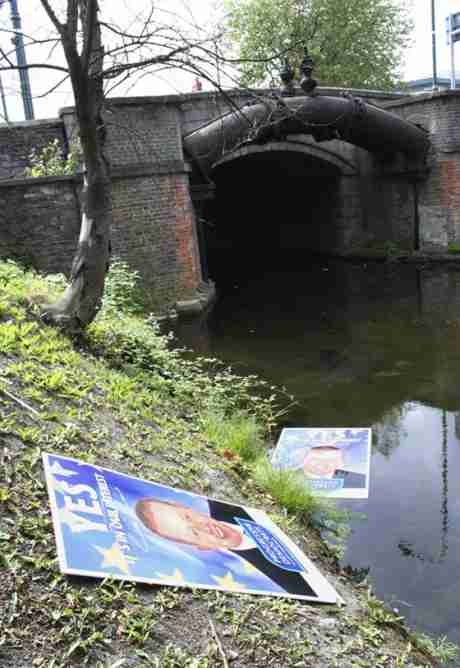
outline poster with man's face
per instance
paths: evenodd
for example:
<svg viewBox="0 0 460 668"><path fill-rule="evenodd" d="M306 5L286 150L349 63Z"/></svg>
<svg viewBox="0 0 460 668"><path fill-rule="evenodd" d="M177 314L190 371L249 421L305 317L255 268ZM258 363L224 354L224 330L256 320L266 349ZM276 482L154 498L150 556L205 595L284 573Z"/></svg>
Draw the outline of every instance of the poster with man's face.
<svg viewBox="0 0 460 668"><path fill-rule="evenodd" d="M297 470L305 479L314 494L339 498L354 498L359 499L368 498L371 439L371 429L367 428L286 428L282 431L271 460L274 468Z"/></svg>
<svg viewBox="0 0 460 668"><path fill-rule="evenodd" d="M261 511L228 503L127 475L77 460L52 454L44 454L43 458L61 571L70 574L103 578L108 577L157 584L194 587L234 592L289 597L327 603L336 603L342 601L334 589L295 544Z"/></svg>

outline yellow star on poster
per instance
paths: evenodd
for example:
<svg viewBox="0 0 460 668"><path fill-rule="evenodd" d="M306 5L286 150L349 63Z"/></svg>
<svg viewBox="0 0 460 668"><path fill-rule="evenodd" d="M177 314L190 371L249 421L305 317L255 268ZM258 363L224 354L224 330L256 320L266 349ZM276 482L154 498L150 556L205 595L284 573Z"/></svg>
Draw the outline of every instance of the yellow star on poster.
<svg viewBox="0 0 460 668"><path fill-rule="evenodd" d="M182 573L179 569L176 569L172 575L167 575L159 573L155 574L157 578L166 584L180 584L185 583L185 579Z"/></svg>
<svg viewBox="0 0 460 668"><path fill-rule="evenodd" d="M246 585L238 582L234 579L232 574L228 571L226 575L222 577L213 575L211 576L218 584L218 585L226 590L238 590L246 588Z"/></svg>
<svg viewBox="0 0 460 668"><path fill-rule="evenodd" d="M114 542L110 549L106 549L95 546L95 549L103 556L103 560L101 564L101 568L108 568L114 566L120 570L126 575L130 575L129 565L124 554L121 550L118 543Z"/></svg>

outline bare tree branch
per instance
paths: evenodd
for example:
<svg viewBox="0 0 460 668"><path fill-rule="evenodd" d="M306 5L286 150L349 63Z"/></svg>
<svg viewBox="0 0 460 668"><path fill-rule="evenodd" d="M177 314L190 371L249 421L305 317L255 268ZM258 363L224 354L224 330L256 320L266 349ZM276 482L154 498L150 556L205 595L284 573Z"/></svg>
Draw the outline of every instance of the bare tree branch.
<svg viewBox="0 0 460 668"><path fill-rule="evenodd" d="M69 79L69 75L67 75L61 79L55 84L44 92L40 94L34 94L33 98L35 99L39 99L47 97L49 95L59 88L63 83Z"/></svg>
<svg viewBox="0 0 460 668"><path fill-rule="evenodd" d="M101 27L105 28L114 34L130 39L148 38L149 34L146 31L147 27L150 26L152 20L153 14L153 7L151 7L150 13L148 17L144 20L144 25L140 33L132 34L124 30L119 29L115 26L104 21L100 22Z"/></svg>
<svg viewBox="0 0 460 668"><path fill-rule="evenodd" d="M159 55L151 58L134 62L118 65L103 71L101 76L104 78L113 78L129 70L144 68L148 66L165 63L173 58L180 53L184 53L188 51L192 48L190 44L185 45L174 49L168 53Z"/></svg>
<svg viewBox="0 0 460 668"><path fill-rule="evenodd" d="M27 33L22 32L23 38L26 40L25 45L40 45L50 43L59 43L61 38L57 37L44 39L38 39ZM14 36L17 34L16 30L11 29L7 28L0 28L0 33L10 34Z"/></svg>
<svg viewBox="0 0 460 668"><path fill-rule="evenodd" d="M50 20L57 30L61 35L63 31L63 26L58 19L54 11L48 1L49 0L40 0L41 3Z"/></svg>
<svg viewBox="0 0 460 668"><path fill-rule="evenodd" d="M8 54L3 51L3 49L0 49L0 53L2 58L13 68L15 68L16 67L10 59Z"/></svg>
<svg viewBox="0 0 460 668"><path fill-rule="evenodd" d="M33 63L22 66L16 65L0 66L0 71L7 71L16 70L16 71L32 69L49 69L57 71L64 72L68 74L69 70L64 67L56 66L58 65L52 65L45 63Z"/></svg>

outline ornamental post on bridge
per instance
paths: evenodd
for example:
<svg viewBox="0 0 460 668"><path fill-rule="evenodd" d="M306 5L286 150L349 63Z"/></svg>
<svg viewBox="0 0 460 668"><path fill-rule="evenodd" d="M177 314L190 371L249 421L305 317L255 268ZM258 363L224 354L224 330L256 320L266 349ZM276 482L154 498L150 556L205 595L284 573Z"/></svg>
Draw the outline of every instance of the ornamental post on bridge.
<svg viewBox="0 0 460 668"><path fill-rule="evenodd" d="M280 73L280 77L283 84L281 91L281 97L291 97L295 95L295 86L294 82L295 72L288 59L286 59L283 67Z"/></svg>
<svg viewBox="0 0 460 668"><path fill-rule="evenodd" d="M317 81L311 77L314 67L314 62L309 54L306 46L304 49L304 56L299 66L300 74L300 79L299 83L303 93L307 96L312 96L316 94ZM281 97L293 97L296 95L294 79L295 77L295 71L287 58L280 73L280 77L283 85L281 89Z"/></svg>
<svg viewBox="0 0 460 668"><path fill-rule="evenodd" d="M317 86L317 81L312 78L312 74L314 67L314 62L308 52L308 50L305 46L304 57L300 65L300 70L301 76L300 81L300 85L305 95L312 96L316 94L315 90Z"/></svg>

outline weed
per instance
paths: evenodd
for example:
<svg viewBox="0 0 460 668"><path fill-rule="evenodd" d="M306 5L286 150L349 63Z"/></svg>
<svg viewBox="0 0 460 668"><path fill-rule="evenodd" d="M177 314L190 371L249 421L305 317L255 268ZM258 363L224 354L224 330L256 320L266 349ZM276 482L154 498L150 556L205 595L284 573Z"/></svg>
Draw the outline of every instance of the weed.
<svg viewBox="0 0 460 668"><path fill-rule="evenodd" d="M402 255L407 253L401 248L399 244L389 240L384 242L383 247L384 252L387 258L392 259L397 258Z"/></svg>
<svg viewBox="0 0 460 668"><path fill-rule="evenodd" d="M124 637L133 644L139 645L143 645L151 635L157 620L156 612L150 608L147 609L139 607L138 609L126 608L122 611L118 621L118 634Z"/></svg>
<svg viewBox="0 0 460 668"><path fill-rule="evenodd" d="M254 466L253 473L254 479L259 486L269 493L272 497L277 502L290 513L296 514L309 522L313 513L321 508L321 503L319 499L314 496L307 484L304 477L297 472L292 470L274 469L268 459L265 455L259 459Z"/></svg>
<svg viewBox="0 0 460 668"><path fill-rule="evenodd" d="M261 425L256 421L255 417L242 413L236 413L226 418L222 413L214 412L209 412L204 415L203 420L204 433L207 439L225 456L238 455L244 462L252 462L259 457L263 448L262 429Z"/></svg>
<svg viewBox="0 0 460 668"><path fill-rule="evenodd" d="M206 668L210 665L208 660L206 657L200 658L194 657L184 650L169 643L166 647L160 662L160 659L156 658L153 661L151 665L157 668Z"/></svg>
<svg viewBox="0 0 460 668"><path fill-rule="evenodd" d="M427 652L432 657L437 658L440 662L445 663L454 659L460 655L460 648L455 644L449 641L445 636L435 639L421 633L417 633L414 637L414 644L418 650Z"/></svg>
<svg viewBox="0 0 460 668"><path fill-rule="evenodd" d="M107 274L105 283L101 317L106 317L110 314L115 314L119 312L130 314L141 313L143 309L142 305L138 302L139 294L139 273L129 267L128 263L116 257L111 261L109 270Z"/></svg>
<svg viewBox="0 0 460 668"><path fill-rule="evenodd" d="M448 253L451 254L460 254L460 243L458 242L453 242L448 244Z"/></svg>

